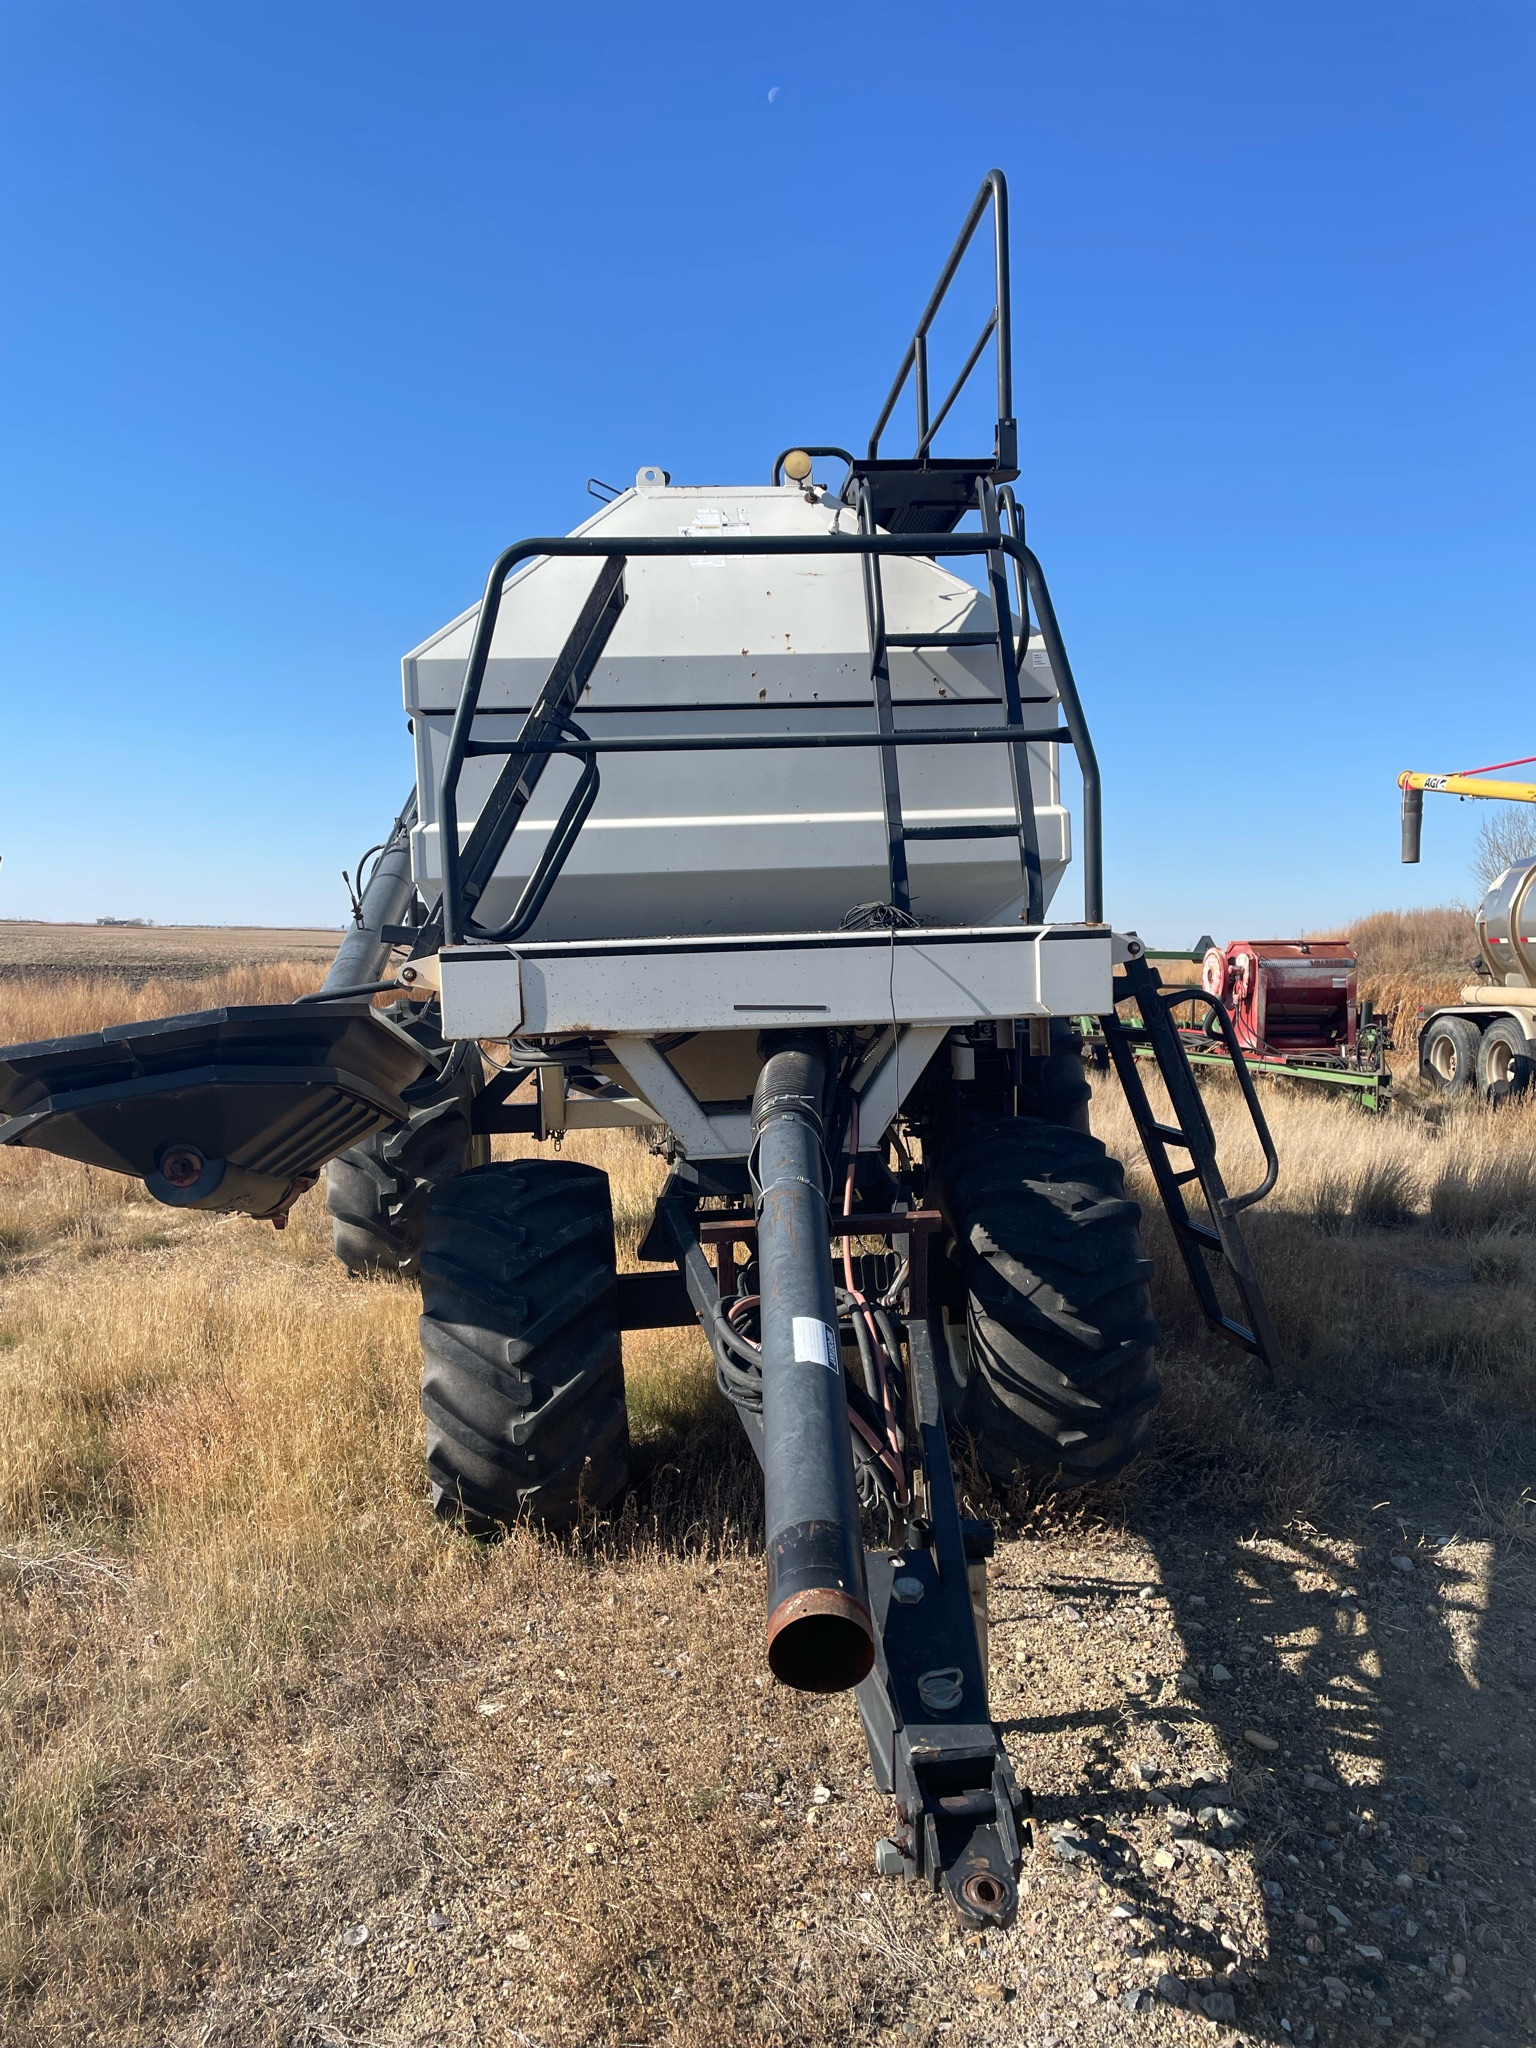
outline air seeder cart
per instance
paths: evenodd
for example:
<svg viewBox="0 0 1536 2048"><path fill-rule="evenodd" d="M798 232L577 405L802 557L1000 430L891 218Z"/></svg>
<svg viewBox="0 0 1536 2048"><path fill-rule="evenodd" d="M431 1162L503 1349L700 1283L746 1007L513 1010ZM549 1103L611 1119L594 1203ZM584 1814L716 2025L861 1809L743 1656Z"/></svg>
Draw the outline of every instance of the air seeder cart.
<svg viewBox="0 0 1536 2048"><path fill-rule="evenodd" d="M0 1135L141 1175L162 1202L283 1218L327 1162L338 1252L354 1267L420 1273L428 1470L439 1511L480 1529L528 1516L559 1526L614 1499L628 1474L621 1332L698 1321L765 1477L768 1663L784 1683L814 1691L855 1688L877 1782L896 1802L879 1867L942 1887L964 1921L1004 1924L1015 1910L1025 1802L990 1714L972 1590L992 1531L960 1514L946 1432L966 1431L986 1469L1091 1479L1115 1471L1147 1441L1157 1389L1148 1271L1121 1168L1092 1134L1075 1017L1099 1017L1207 1317L1239 1346L1272 1357L1273 1341L1236 1215L1274 1183L1273 1151L1260 1189L1228 1195L1165 991L1134 936L1113 931L1102 907L1099 771L1053 607L1016 503L1005 185L993 172L975 201L864 452L789 450L760 485L683 486L651 467L571 536L520 541L493 564L482 602L405 657L417 787L376 861L324 990L287 1009L233 1009L7 1051ZM606 1176L560 1156L489 1163L493 1134L644 1125L670 1165L634 1274L618 1274ZM968 245L991 218L994 308L953 390L931 405L927 335ZM990 342L996 346L997 423L984 454L937 456L934 437ZM1081 780L1081 911L1052 911L1072 850L1059 764L1065 747ZM893 408L909 386L917 399L914 452L882 453ZM1150 1049L1172 1101L1171 1123L1151 1110L1136 1049ZM1223 1269L1236 1281L1237 1315L1216 1294Z"/></svg>

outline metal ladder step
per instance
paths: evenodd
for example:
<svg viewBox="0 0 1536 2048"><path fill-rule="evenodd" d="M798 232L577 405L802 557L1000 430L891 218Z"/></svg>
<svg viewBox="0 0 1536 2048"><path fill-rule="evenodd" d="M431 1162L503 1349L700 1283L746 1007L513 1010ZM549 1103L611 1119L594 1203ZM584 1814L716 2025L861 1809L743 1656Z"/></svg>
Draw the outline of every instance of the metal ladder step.
<svg viewBox="0 0 1536 2048"><path fill-rule="evenodd" d="M909 840L929 840L934 841L982 839L1018 839L1018 828L1016 824L994 823L980 823L972 825L905 825L905 837Z"/></svg>
<svg viewBox="0 0 1536 2048"><path fill-rule="evenodd" d="M938 633L910 633L888 632L885 637L887 646L904 649L993 647L997 644L998 636L996 631L986 632L977 631L948 634Z"/></svg>
<svg viewBox="0 0 1536 2048"><path fill-rule="evenodd" d="M1278 1157L1226 1010L1199 989L1165 989L1155 968L1142 959L1127 961L1116 976L1115 1001L1136 1000L1141 1024L1131 1025L1114 1010L1100 1022L1105 1039L1207 1327L1279 1372L1283 1368L1282 1356L1259 1279L1236 1216L1270 1192L1278 1176ZM1215 1013L1266 1162L1265 1176L1255 1188L1239 1196L1228 1194L1218 1161L1215 1136L1171 1010L1182 1002L1198 999ZM1146 1093L1137 1046L1149 1048L1168 1095L1175 1123L1160 1122ZM1248 1321L1242 1323L1228 1313L1217 1292L1213 1263L1234 1283ZM1209 1225L1190 1213L1183 1189L1197 1182L1212 1220ZM1175 1168L1167 1148L1176 1145L1188 1155L1188 1167Z"/></svg>

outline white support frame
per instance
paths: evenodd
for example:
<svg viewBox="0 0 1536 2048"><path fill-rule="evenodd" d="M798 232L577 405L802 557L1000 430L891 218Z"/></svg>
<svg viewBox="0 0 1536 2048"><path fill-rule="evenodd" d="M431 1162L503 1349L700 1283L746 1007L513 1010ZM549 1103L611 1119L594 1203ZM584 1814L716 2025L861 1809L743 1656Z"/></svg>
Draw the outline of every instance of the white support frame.
<svg viewBox="0 0 1536 2048"><path fill-rule="evenodd" d="M901 1025L965 1026L983 1020L1102 1014L1111 1006L1113 935L1102 925L1015 925L633 941L537 942L447 948L438 956L446 1036L491 1039L626 1035L632 1037L770 1027L838 1028Z"/></svg>
<svg viewBox="0 0 1536 2048"><path fill-rule="evenodd" d="M907 1095L947 1035L948 1026L908 1026L883 1034L853 1077L852 1087L859 1104L859 1151L876 1150Z"/></svg>
<svg viewBox="0 0 1536 2048"><path fill-rule="evenodd" d="M453 1039L516 1040L530 1052L547 1047L538 1069L541 1131L664 1122L689 1159L741 1160L750 1152L750 1116L741 1110L709 1112L654 1042L660 1037L772 1029L857 1029L878 1034L852 1080L860 1108L860 1150L874 1150L950 1030L990 1021L1011 1038L1018 1018L1029 1021L1031 1047L1048 1048L1051 1017L1103 1014L1110 1006L1113 960L1140 944L1101 925L930 928L638 941L548 942L450 947L437 956L446 1036ZM596 1098L569 1091L560 1062L560 1039L604 1042L630 1095Z"/></svg>
<svg viewBox="0 0 1536 2048"><path fill-rule="evenodd" d="M750 1115L739 1112L709 1114L651 1039L611 1034L606 1042L612 1059L636 1096L642 1098L676 1136L686 1157L697 1160L745 1159L751 1148ZM860 1152L876 1150L904 1100L947 1035L947 1027L908 1027L882 1035L855 1073L852 1084L860 1106Z"/></svg>
<svg viewBox="0 0 1536 2048"><path fill-rule="evenodd" d="M750 1147L750 1117L742 1113L710 1117L661 1051L647 1038L609 1034L608 1050L635 1094L650 1104L678 1139L687 1158L744 1158Z"/></svg>

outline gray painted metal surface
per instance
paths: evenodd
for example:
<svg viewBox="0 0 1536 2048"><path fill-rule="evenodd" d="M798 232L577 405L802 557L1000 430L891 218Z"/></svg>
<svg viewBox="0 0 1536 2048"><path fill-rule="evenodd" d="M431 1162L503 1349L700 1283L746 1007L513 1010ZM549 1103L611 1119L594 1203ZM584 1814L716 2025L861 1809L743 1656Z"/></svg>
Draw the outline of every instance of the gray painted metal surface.
<svg viewBox="0 0 1536 2048"><path fill-rule="evenodd" d="M446 949L440 957L445 1032L452 1038L496 1038L566 1033L705 1031L797 1025L820 1027L906 1023L957 1025L984 1019L1102 1014L1110 1005L1113 936L1102 926L1013 927L802 933L695 940L670 938L639 945L616 941Z"/></svg>
<svg viewBox="0 0 1536 2048"><path fill-rule="evenodd" d="M1475 924L1483 955L1497 979L1513 986L1528 987L1536 984L1536 861L1507 868L1488 889L1477 910Z"/></svg>
<svg viewBox="0 0 1536 2048"><path fill-rule="evenodd" d="M613 938L835 929L850 908L888 895L878 752L604 757L602 792L533 935L539 938ZM854 558L700 556L630 562L626 577L629 601L577 710L593 736L875 730L862 565ZM577 530L606 536L823 534L851 529L852 514L826 494L793 486L674 487L643 479ZM595 577L590 561L547 558L515 574L505 592L481 700L485 738L515 735ZM413 840L416 877L429 901L440 891L436 790L478 611L470 610L404 657L404 695L414 725L421 815ZM1016 840L916 841L911 848L914 911L925 924L992 924L1016 920L1023 906ZM923 729L1004 724L1002 667L994 647L895 648L890 656L896 725ZM913 826L1006 825L1014 813L1005 748L953 746L902 755L903 814ZM881 570L887 625L892 636L992 631L991 599L928 559L889 559ZM562 759L550 764L531 817L520 825L476 913L489 926L508 914L577 773ZM1056 746L1029 747L1047 902L1070 859L1069 817L1060 800ZM1021 678L1027 715L1052 720L1057 689L1040 639L1027 648ZM461 785L460 841L465 841L499 764L484 757L468 763Z"/></svg>

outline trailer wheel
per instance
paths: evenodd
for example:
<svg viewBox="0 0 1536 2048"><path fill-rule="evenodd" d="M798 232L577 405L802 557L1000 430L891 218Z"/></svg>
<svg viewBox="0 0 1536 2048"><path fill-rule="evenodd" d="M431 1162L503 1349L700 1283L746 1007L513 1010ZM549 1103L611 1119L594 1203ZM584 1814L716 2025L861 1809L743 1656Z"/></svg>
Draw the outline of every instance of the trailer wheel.
<svg viewBox="0 0 1536 2048"><path fill-rule="evenodd" d="M1456 1094L1471 1088L1478 1074L1480 1034L1476 1025L1468 1019L1448 1014L1433 1020L1426 1028L1422 1040L1421 1067L1425 1078L1446 1094Z"/></svg>
<svg viewBox="0 0 1536 2048"><path fill-rule="evenodd" d="M427 1461L436 1512L480 1530L526 1517L551 1527L569 1527L584 1506L603 1506L621 1490L628 1476L629 1442L623 1383L612 1211L607 1175L592 1167L566 1160L522 1160L477 1167L436 1189L426 1208L421 1254L423 1375L421 1400L427 1423Z"/></svg>
<svg viewBox="0 0 1536 2048"><path fill-rule="evenodd" d="M1477 1054L1476 1071L1478 1086L1484 1097L1492 1101L1529 1092L1536 1077L1536 1063L1524 1031L1517 1018L1503 1017L1494 1020L1483 1032Z"/></svg>
<svg viewBox="0 0 1536 2048"><path fill-rule="evenodd" d="M443 1041L435 1012L401 1004L388 1013L438 1058L436 1065L404 1094L411 1113L408 1123L377 1134L333 1160L327 1168L326 1203L333 1222L333 1249L348 1271L357 1275L385 1273L411 1277L417 1272L425 1208L434 1189L453 1176L489 1160L489 1139L471 1133L472 1104L484 1078L478 1045Z"/></svg>
<svg viewBox="0 0 1536 2048"><path fill-rule="evenodd" d="M937 1198L953 1233L947 1254L966 1290L966 1344L951 1344L949 1366L965 1371L950 1413L974 1438L985 1469L1007 1479L1024 1467L1081 1480L1110 1476L1148 1444L1159 1387L1153 1350L1158 1334L1148 1293L1152 1266L1142 1255L1138 1205L1125 1196L1122 1168L1091 1135L1044 1122L1014 1118L982 1127L943 1154Z"/></svg>

